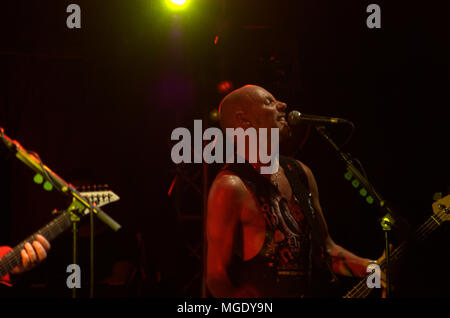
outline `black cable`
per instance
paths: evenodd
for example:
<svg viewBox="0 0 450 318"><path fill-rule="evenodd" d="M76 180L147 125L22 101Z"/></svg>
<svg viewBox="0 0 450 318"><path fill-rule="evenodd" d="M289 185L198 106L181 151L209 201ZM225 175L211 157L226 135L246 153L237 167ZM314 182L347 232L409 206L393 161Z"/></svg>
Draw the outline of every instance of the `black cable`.
<svg viewBox="0 0 450 318"><path fill-rule="evenodd" d="M354 134L355 129L355 125L350 121L346 121L346 123L347 123L351 126L351 130L349 135L345 141L340 146L341 150L345 145L349 144L348 143L352 138Z"/></svg>
<svg viewBox="0 0 450 318"><path fill-rule="evenodd" d="M360 168L363 173L364 177L368 180L368 178L364 168L361 162L356 158L352 158L359 166Z"/></svg>
<svg viewBox="0 0 450 318"><path fill-rule="evenodd" d="M351 130L349 135L346 140L342 143L340 147L342 149L345 145L349 144L348 143L352 138L354 134L355 129L355 125L351 121L347 121L347 123L351 126ZM351 159L357 163L361 170L365 178L368 179L367 176L366 172L362 164L359 160L359 159L352 157Z"/></svg>

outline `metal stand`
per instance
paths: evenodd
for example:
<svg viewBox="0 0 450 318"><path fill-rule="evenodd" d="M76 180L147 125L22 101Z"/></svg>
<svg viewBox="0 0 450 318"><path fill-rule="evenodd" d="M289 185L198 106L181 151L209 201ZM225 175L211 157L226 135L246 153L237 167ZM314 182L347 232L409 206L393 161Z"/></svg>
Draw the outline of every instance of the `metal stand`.
<svg viewBox="0 0 450 318"><path fill-rule="evenodd" d="M321 136L330 143L344 161L349 172L351 172L354 178L361 184L374 199L374 200L385 214L382 218L380 223L385 235L386 275L386 297L390 297L390 252L389 248L390 244L390 232L395 223L394 213L387 203L379 194L362 173L354 166L353 161L355 161L350 154L342 151L336 143L332 140L323 126L316 126L316 129Z"/></svg>
<svg viewBox="0 0 450 318"><path fill-rule="evenodd" d="M97 206L92 204L78 192L75 188L60 177L49 168L45 166L37 153L31 152L22 147L18 141L10 139L4 132L4 128L0 127L0 138L6 146L8 148L15 153L15 156L26 165L40 175L56 189L60 192L71 197L72 202L68 209L71 214L71 220L73 224L73 264L76 264L77 258L77 241L78 223L80 219L78 215L83 215L86 210L91 214L91 249L90 253L91 269L91 277L90 298L93 298L94 289L93 282L93 262L94 258L93 251L93 213L114 231L118 231L122 226ZM72 290L72 298L76 298L76 286ZM72 212L78 212L78 214Z"/></svg>
<svg viewBox="0 0 450 318"><path fill-rule="evenodd" d="M73 239L73 264L77 264L77 240L78 226L79 218L73 214L71 214L72 227ZM75 285L72 289L72 298L75 299L76 297L76 287Z"/></svg>
<svg viewBox="0 0 450 318"><path fill-rule="evenodd" d="M91 210L90 215L90 287L89 298L94 298L94 282L95 284L94 275L94 216Z"/></svg>
<svg viewBox="0 0 450 318"><path fill-rule="evenodd" d="M385 244L386 276L386 298L390 298L390 293L391 289L390 282L390 232L395 222L393 218L388 214L387 213L382 219L380 223L384 232L385 236Z"/></svg>
<svg viewBox="0 0 450 318"><path fill-rule="evenodd" d="M49 168L43 164L37 153L31 152L22 147L18 141L12 140L4 133L4 129L0 126L0 138L8 148L14 152L17 158L41 176L60 192L73 198L72 206L71 207L81 211L87 208L92 212L96 214L98 218L115 231L117 231L122 227L118 223L98 207L94 206L78 192L75 188L60 177Z"/></svg>

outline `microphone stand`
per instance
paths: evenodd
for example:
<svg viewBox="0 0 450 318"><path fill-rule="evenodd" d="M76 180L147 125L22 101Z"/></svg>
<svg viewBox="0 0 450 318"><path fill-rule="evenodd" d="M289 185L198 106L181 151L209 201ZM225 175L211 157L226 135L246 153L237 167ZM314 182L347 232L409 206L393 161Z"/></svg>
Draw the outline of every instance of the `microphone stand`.
<svg viewBox="0 0 450 318"><path fill-rule="evenodd" d="M90 204L88 200L83 197L72 185L68 183L46 166L42 162L36 154L31 153L22 147L16 140L12 140L4 134L4 129L0 127L0 137L8 148L15 152L17 158L27 165L31 169L40 174L58 190L64 194L73 197L73 202L70 208L72 210L78 210L82 212L86 209L88 209L96 214L98 218L115 231L117 231L122 227L118 223L98 207Z"/></svg>
<svg viewBox="0 0 450 318"><path fill-rule="evenodd" d="M68 183L46 166L42 162L37 154L28 151L22 147L18 141L12 140L4 134L4 129L0 126L0 138L10 150L14 151L17 158L37 173L41 175L44 179L52 184L57 190L66 195L72 197L72 202L66 211L71 212L77 211L80 213L86 212L87 209L90 214L94 213L102 221L114 231L118 231L122 226L118 223L98 207L93 205L78 192L72 185ZM80 220L79 216L73 213L71 213L71 217L73 234L73 261L76 265L77 255L77 235L78 229L77 225ZM72 298L76 298L76 286L72 290Z"/></svg>
<svg viewBox="0 0 450 318"><path fill-rule="evenodd" d="M330 143L332 147L336 150L345 163L348 170L354 177L367 191L374 199L374 201L381 209L385 214L381 219L380 224L385 235L385 246L386 268L386 297L389 298L391 289L390 286L390 242L390 231L395 224L394 213L387 203L380 195L370 183L366 177L354 166L353 162L354 160L350 154L342 151L336 143L332 140L323 126L316 126L315 128L322 137Z"/></svg>

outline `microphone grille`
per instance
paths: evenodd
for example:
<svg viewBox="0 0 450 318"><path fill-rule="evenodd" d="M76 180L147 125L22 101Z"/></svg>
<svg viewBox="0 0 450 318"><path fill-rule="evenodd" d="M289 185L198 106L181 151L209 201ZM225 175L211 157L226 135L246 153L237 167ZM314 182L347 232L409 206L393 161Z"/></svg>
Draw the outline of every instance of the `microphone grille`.
<svg viewBox="0 0 450 318"><path fill-rule="evenodd" d="M294 126L299 124L301 119L301 113L299 111L295 110L294 110L290 112L288 116L288 121L289 125Z"/></svg>

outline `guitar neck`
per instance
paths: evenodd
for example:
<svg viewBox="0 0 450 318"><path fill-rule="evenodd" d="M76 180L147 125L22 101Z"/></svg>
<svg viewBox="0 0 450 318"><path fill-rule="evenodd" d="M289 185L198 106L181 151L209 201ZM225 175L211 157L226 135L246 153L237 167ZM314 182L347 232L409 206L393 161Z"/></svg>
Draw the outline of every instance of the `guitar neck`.
<svg viewBox="0 0 450 318"><path fill-rule="evenodd" d="M423 240L443 223L443 221L437 215L433 214L416 230L415 235L418 241L422 241ZM347 293L342 298L365 298L369 295L372 290L367 286L366 282L366 278L364 278ZM395 250L391 252L390 259L391 261L395 261L399 259L404 253L406 249L407 242L402 242ZM379 265L382 270L386 268L386 262L384 259Z"/></svg>
<svg viewBox="0 0 450 318"><path fill-rule="evenodd" d="M67 229L71 227L71 218L70 213L64 212L49 223L40 229L35 233L20 243L11 251L2 258L0 260L0 278L8 273L17 266L21 264L21 251L24 247L25 243L34 241L37 234L43 235L49 242L58 236Z"/></svg>

